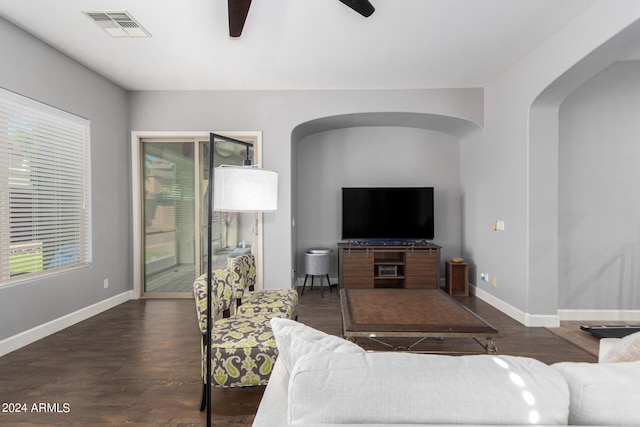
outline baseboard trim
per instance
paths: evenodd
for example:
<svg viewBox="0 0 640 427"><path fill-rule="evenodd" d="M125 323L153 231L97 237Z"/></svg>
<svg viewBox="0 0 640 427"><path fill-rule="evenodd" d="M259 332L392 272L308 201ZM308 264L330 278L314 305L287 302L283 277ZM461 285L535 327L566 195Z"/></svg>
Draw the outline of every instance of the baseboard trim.
<svg viewBox="0 0 640 427"><path fill-rule="evenodd" d="M470 285L469 290L479 298L525 326L530 327L558 327L560 319L558 315L533 315L529 313L526 313L518 309L476 286Z"/></svg>
<svg viewBox="0 0 640 427"><path fill-rule="evenodd" d="M564 309L558 311L560 320L567 321L631 321L635 322L640 321L640 310L572 310Z"/></svg>
<svg viewBox="0 0 640 427"><path fill-rule="evenodd" d="M0 357L39 340L98 314L134 298L134 291L127 291L79 310L12 336L0 341Z"/></svg>

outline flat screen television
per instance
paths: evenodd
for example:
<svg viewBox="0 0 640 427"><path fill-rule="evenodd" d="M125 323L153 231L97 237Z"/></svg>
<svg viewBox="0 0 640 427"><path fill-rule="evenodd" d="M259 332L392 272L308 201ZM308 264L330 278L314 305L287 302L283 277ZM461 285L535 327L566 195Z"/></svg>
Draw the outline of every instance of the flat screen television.
<svg viewBox="0 0 640 427"><path fill-rule="evenodd" d="M434 187L377 187L373 188L351 187L343 187L342 192L342 240L432 240L434 236Z"/></svg>

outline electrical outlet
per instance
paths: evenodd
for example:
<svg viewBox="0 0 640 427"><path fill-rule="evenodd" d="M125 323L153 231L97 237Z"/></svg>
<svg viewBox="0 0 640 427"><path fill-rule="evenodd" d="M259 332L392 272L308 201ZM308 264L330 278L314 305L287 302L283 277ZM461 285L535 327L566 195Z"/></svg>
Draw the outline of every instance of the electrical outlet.
<svg viewBox="0 0 640 427"><path fill-rule="evenodd" d="M489 280L489 276L488 273L481 273L481 276L480 274L481 281L486 282Z"/></svg>
<svg viewBox="0 0 640 427"><path fill-rule="evenodd" d="M107 289L109 286L109 279L104 279L103 284L104 289Z"/></svg>
<svg viewBox="0 0 640 427"><path fill-rule="evenodd" d="M495 276L491 278L491 283L492 287L496 288L497 286L497 280Z"/></svg>

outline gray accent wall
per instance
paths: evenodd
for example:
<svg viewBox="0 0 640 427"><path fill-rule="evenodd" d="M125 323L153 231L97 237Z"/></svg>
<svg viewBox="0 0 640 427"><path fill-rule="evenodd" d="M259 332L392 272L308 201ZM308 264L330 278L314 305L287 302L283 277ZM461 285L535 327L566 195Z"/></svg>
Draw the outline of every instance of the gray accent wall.
<svg viewBox="0 0 640 427"><path fill-rule="evenodd" d="M312 135L334 129L370 127L373 116L379 126L442 130L458 138L467 133L480 130L484 98L482 89L425 89L421 90L343 91L149 91L131 93L131 128L135 131L237 131L262 130L263 167L279 172L278 211L263 214L264 232L264 286L268 289L289 288L294 285L296 274L300 268L297 261L299 237L308 231L298 228L297 198L300 193L299 178L304 172L294 164L301 140ZM422 174L423 165L431 160L420 158L426 153L422 151L416 156L417 162L404 170L408 182L414 174ZM388 171L380 171L379 178L381 182L391 176ZM460 244L453 236L449 236L456 247ZM324 165L327 169L334 167L329 163ZM348 138L362 141L361 137ZM458 167L455 159L452 168ZM453 199L459 194L456 189Z"/></svg>
<svg viewBox="0 0 640 427"><path fill-rule="evenodd" d="M615 63L574 91L560 107L559 183L559 309L640 310L640 61L625 61Z"/></svg>
<svg viewBox="0 0 640 427"><path fill-rule="evenodd" d="M341 187L434 187L435 217L435 243L443 247L441 257L443 261L460 254L460 227L459 140L446 134L429 130L403 127L351 127L312 134L298 141L295 164L297 189L295 193L297 201L297 265L298 277L304 279L304 253L308 248L323 247L333 248L330 277L338 278L337 242L341 242Z"/></svg>
<svg viewBox="0 0 640 427"><path fill-rule="evenodd" d="M485 118L483 131L463 138L461 142L462 240L463 256L474 261L470 277L476 293L527 326L557 326L561 314L559 300L563 284L559 280L559 240L564 237L559 233L558 208L560 166L559 159L559 107L565 98L584 83L601 72L609 65L637 49L640 26L640 3L624 10L609 8L605 2L597 2L551 38L526 56L485 88ZM494 219L506 221L505 231L492 232L491 224ZM496 287L479 279L483 271L496 278ZM599 309L604 305L591 295L589 307ZM636 308L635 316L640 318L640 311ZM621 298L614 289L615 299Z"/></svg>
<svg viewBox="0 0 640 427"><path fill-rule="evenodd" d="M91 120L91 154L93 261L90 267L0 288L0 341L128 291L131 289L131 274L130 168L128 134L128 103L126 91L63 54L0 18L0 55L2 62L0 69L0 87L85 118ZM109 279L109 287L104 289L104 279Z"/></svg>
<svg viewBox="0 0 640 427"><path fill-rule="evenodd" d="M600 0L483 88L413 88L401 90L256 91L143 91L130 93L0 18L0 87L92 120L93 265L87 268L0 289L0 341L132 290L132 244L130 131L263 131L263 166L279 172L279 204L277 212L264 214L264 276L266 289L291 288L301 267L299 256L309 246L336 244L339 221L319 219L317 201L334 201L326 215L336 215L336 187L344 185L431 182L436 189L436 242L444 246L443 258L460 255L471 263L470 277L475 293L526 325L544 325L557 320L558 309L638 309L638 233L637 172L631 159L637 159L638 64L616 65L600 74L606 67L637 48L640 31L640 2L626 2L623 6ZM601 195L604 205L618 208L593 210L585 195L593 190ZM481 271L497 278L497 287L478 281ZM324 176L316 201L310 176ZM505 232L491 231L492 220L505 221ZM385 166L374 172L363 171L370 162ZM109 289L103 289L103 279L109 279ZM311 223L323 222L319 230Z"/></svg>

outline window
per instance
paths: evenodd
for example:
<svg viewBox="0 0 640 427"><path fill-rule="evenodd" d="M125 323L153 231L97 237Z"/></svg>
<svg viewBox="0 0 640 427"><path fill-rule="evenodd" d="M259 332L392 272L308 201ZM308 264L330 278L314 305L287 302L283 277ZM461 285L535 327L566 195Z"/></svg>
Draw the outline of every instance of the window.
<svg viewBox="0 0 640 427"><path fill-rule="evenodd" d="M0 286L26 279L55 273L89 265L91 260L90 190L89 147L90 125L89 121L7 91L0 89Z"/></svg>

